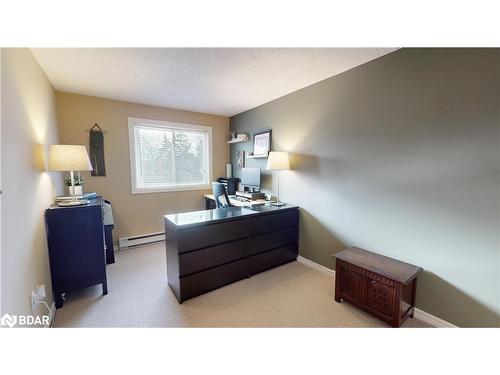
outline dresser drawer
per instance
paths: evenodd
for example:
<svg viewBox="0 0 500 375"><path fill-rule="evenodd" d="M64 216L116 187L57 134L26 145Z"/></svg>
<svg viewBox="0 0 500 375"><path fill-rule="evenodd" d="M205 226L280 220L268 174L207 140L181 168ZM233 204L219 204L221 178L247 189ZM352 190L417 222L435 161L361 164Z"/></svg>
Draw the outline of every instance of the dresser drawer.
<svg viewBox="0 0 500 375"><path fill-rule="evenodd" d="M223 286L242 279L249 276L249 262L248 257L222 266L197 273L180 279L180 285L182 298L181 302L194 297Z"/></svg>
<svg viewBox="0 0 500 375"><path fill-rule="evenodd" d="M281 230L254 237L251 239L250 254L255 254L294 243L298 242L298 227L292 227L285 229Z"/></svg>
<svg viewBox="0 0 500 375"><path fill-rule="evenodd" d="M186 253L179 255L179 262L180 276L184 276L196 272L246 257L249 255L249 239L244 239L228 243Z"/></svg>
<svg viewBox="0 0 500 375"><path fill-rule="evenodd" d="M227 242L237 240L248 237L248 232L249 220L237 220L218 224L214 224L187 229L179 230L177 234L177 242L179 254L192 250L205 248Z"/></svg>
<svg viewBox="0 0 500 375"><path fill-rule="evenodd" d="M298 253L298 248L297 244L292 244L273 250L256 255L250 257L250 272L252 275L272 268L285 263L296 260Z"/></svg>
<svg viewBox="0 0 500 375"><path fill-rule="evenodd" d="M291 210L287 212L280 212L262 216L260 217L250 219L250 235L253 236L267 233L291 227L298 226L299 222L299 215L298 210Z"/></svg>

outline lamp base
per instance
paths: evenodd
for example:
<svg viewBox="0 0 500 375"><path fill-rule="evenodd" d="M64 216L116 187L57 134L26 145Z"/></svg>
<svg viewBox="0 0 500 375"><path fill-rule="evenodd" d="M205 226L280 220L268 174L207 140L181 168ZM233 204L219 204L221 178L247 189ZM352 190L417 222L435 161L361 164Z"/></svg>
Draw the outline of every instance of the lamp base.
<svg viewBox="0 0 500 375"><path fill-rule="evenodd" d="M69 200L65 201L61 201L57 203L59 207L64 207L79 206L89 204L89 201L87 200L75 200L77 201L72 200Z"/></svg>

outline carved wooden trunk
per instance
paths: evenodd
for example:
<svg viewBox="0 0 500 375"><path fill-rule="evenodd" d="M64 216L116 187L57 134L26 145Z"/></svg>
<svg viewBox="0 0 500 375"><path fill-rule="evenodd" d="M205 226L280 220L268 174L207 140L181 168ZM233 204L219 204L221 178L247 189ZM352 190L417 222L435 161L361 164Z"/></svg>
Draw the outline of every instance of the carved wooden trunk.
<svg viewBox="0 0 500 375"><path fill-rule="evenodd" d="M399 327L409 317L413 317L417 279L418 275L422 272L422 268L374 253L356 247L352 247L336 254L335 299L339 303L342 299L356 305L375 316L395 327Z"/></svg>

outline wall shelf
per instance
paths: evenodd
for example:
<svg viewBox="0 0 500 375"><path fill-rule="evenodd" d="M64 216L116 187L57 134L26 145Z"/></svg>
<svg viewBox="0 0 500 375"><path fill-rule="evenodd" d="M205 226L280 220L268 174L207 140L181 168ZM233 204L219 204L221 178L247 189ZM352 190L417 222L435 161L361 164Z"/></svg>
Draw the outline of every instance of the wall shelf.
<svg viewBox="0 0 500 375"><path fill-rule="evenodd" d="M229 137L230 139L227 142L228 144L232 144L246 142L250 140L249 134L246 133L242 133L236 134L236 132L231 131ZM231 136L232 137L234 138L231 139Z"/></svg>
<svg viewBox="0 0 500 375"><path fill-rule="evenodd" d="M249 159L267 158L268 158L268 155L256 155L258 156L251 155L247 155L246 158Z"/></svg>
<svg viewBox="0 0 500 375"><path fill-rule="evenodd" d="M249 139L235 139L233 140L227 141L228 144L232 144L241 143L249 141Z"/></svg>

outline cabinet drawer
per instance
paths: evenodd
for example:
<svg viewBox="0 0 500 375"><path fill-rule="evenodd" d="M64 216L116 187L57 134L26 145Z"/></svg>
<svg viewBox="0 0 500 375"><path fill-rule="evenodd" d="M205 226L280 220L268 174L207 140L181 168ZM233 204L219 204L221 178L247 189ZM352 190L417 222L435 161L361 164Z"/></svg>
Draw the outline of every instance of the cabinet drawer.
<svg viewBox="0 0 500 375"><path fill-rule="evenodd" d="M181 289L181 302L220 287L242 279L248 277L249 263L248 257L244 259L237 261L215 268L184 277L180 279Z"/></svg>
<svg viewBox="0 0 500 375"><path fill-rule="evenodd" d="M255 254L294 243L298 242L298 227L294 227L285 229L257 236L251 239L250 254Z"/></svg>
<svg viewBox="0 0 500 375"><path fill-rule="evenodd" d="M364 276L349 268L342 264L341 263L340 272L340 289L343 296L347 296L360 303L364 302L363 301L363 296Z"/></svg>
<svg viewBox="0 0 500 375"><path fill-rule="evenodd" d="M365 304L370 307L374 309L388 318L392 318L394 313L394 309L395 303L394 299L395 297L395 287L387 285L378 281L367 277L365 283L366 281L366 299Z"/></svg>
<svg viewBox="0 0 500 375"><path fill-rule="evenodd" d="M224 223L215 224L180 230L177 232L178 250L179 254L192 250L204 248L231 241L237 240L248 237L248 230L249 220L236 220Z"/></svg>
<svg viewBox="0 0 500 375"><path fill-rule="evenodd" d="M106 277L106 265L104 245L104 232L101 207L97 205L91 205L82 207L67 209L48 209L46 215L48 246L53 290L60 291L67 291L89 286L93 282L97 283Z"/></svg>
<svg viewBox="0 0 500 375"><path fill-rule="evenodd" d="M272 268L285 263L296 260L298 253L298 248L297 244L292 244L277 249L266 252L256 255L250 257L250 272L252 275Z"/></svg>
<svg viewBox="0 0 500 375"><path fill-rule="evenodd" d="M298 210L290 210L271 214L251 219L250 224L250 232L251 236L263 234L283 229L290 227L298 226L299 222L299 217Z"/></svg>
<svg viewBox="0 0 500 375"><path fill-rule="evenodd" d="M246 257L249 255L249 240L246 239L241 240L211 247L179 255L179 262L180 276L182 276L196 272L222 264Z"/></svg>

